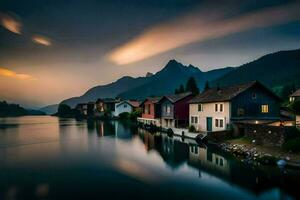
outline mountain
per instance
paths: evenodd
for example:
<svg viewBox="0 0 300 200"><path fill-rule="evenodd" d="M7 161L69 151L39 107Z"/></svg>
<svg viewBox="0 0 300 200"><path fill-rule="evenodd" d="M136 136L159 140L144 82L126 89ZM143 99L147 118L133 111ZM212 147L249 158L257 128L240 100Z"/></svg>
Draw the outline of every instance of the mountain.
<svg viewBox="0 0 300 200"><path fill-rule="evenodd" d="M8 103L5 101L0 101L0 117L14 117L18 116L35 115L45 115L45 113L37 110L30 109L26 109L17 104Z"/></svg>
<svg viewBox="0 0 300 200"><path fill-rule="evenodd" d="M233 70L234 69L229 67L210 71L206 72L202 72L199 68L191 65L185 66L175 60L170 60L165 67L154 75L150 77L148 82L144 84L119 94L118 97L127 99L130 98L141 99L153 95L158 96L173 93L175 89L181 84L185 84L188 79L193 76L196 80L199 88L202 89L206 81L211 81Z"/></svg>
<svg viewBox="0 0 300 200"><path fill-rule="evenodd" d="M175 60L170 60L164 68L160 71L154 74L149 73L144 77L133 78L133 77L126 76L112 83L105 85L99 86L89 89L86 93L79 97L75 97L62 101L61 103L74 107L79 103L94 101L100 98L110 98L119 97L127 99L139 99L144 98L150 95L157 95L168 94L173 93L175 89L181 84L185 84L187 79L192 76L196 78L197 82L202 89L206 81L210 81L219 77L234 69L229 67L221 69L214 70L206 72L203 72L198 68L191 65L185 66Z"/></svg>
<svg viewBox="0 0 300 200"><path fill-rule="evenodd" d="M50 105L40 108L39 110L49 115L51 115L57 112L58 106L58 104L52 104L54 105Z"/></svg>
<svg viewBox="0 0 300 200"><path fill-rule="evenodd" d="M67 99L61 102L62 104L66 104L73 108L79 103L82 103L91 101L95 101L99 98L113 98L117 96L117 95L134 87L144 84L148 81L149 77L141 77L135 78L127 76L125 76L114 82L106 85L97 86L90 89L80 97L75 97Z"/></svg>
<svg viewBox="0 0 300 200"><path fill-rule="evenodd" d="M274 53L266 55L256 60L240 66L228 73L212 82L213 85L227 86L235 84L248 82L253 80L257 80L261 82L267 86L272 88L281 87L284 85L294 83L300 87L300 49L297 50L281 51Z"/></svg>

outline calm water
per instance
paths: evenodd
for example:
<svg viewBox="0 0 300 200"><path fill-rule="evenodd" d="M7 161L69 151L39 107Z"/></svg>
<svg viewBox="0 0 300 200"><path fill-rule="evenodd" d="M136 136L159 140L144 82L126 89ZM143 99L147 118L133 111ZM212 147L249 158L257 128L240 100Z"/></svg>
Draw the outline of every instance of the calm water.
<svg viewBox="0 0 300 200"><path fill-rule="evenodd" d="M246 166L224 154L204 145L199 146L191 140L182 141L181 138L171 138L164 134L151 134L120 122L86 121L78 121L71 119L61 119L54 117L22 117L18 118L0 118L0 199L128 199L140 198L147 199L293 199L299 198L298 189L300 181L300 172L291 170L284 172L272 167L263 167L255 168Z"/></svg>

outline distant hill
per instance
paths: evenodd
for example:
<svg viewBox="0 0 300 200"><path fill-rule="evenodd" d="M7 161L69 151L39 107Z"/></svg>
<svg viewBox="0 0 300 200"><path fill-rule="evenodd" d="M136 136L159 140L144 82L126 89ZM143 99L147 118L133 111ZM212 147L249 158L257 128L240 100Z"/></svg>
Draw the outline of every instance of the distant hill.
<svg viewBox="0 0 300 200"><path fill-rule="evenodd" d="M45 115L45 113L40 111L30 109L26 109L17 104L8 103L5 101L0 101L0 117L15 117L19 116L34 115Z"/></svg>
<svg viewBox="0 0 300 200"><path fill-rule="evenodd" d="M127 76L123 77L115 82L105 85L95 87L90 89L84 94L82 96L70 98L63 101L61 103L74 107L79 103L94 101L100 98L110 98L119 97L127 99L139 99L144 98L150 95L159 95L173 93L175 89L181 84L185 84L186 81L189 77L194 76L199 84L200 88L202 88L207 80L209 81L219 77L234 69L229 67L221 69L214 70L207 72L202 72L198 68L191 65L185 66L175 60L170 60L164 68L160 71L155 74L147 73L146 77L141 77L135 78Z"/></svg>
<svg viewBox="0 0 300 200"><path fill-rule="evenodd" d="M191 65L185 66L175 60L170 60L165 67L154 75L150 77L148 82L144 84L119 94L118 96L125 99L132 98L141 99L153 95L158 96L173 93L176 87L177 89L180 84L185 84L189 77L194 77L196 80L199 88L202 89L206 81L210 81L222 76L227 73L234 69L229 67L210 71L206 72L203 72L198 68Z"/></svg>
<svg viewBox="0 0 300 200"><path fill-rule="evenodd" d="M57 112L58 106L58 104L52 104L54 105L50 105L40 108L39 110L49 115L51 115Z"/></svg>
<svg viewBox="0 0 300 200"><path fill-rule="evenodd" d="M296 50L282 51L266 55L254 61L248 63L236 68L230 72L212 82L215 85L226 86L235 84L249 82L247 81L257 80L261 82L267 86L273 88L278 87L282 87L283 85L290 84L294 83L299 86L300 84L300 49Z"/></svg>

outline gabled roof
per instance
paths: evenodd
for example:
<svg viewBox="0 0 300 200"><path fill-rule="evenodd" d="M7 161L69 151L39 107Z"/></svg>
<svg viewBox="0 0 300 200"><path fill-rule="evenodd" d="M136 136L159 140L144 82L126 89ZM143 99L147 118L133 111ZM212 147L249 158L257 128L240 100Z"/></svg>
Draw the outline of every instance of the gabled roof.
<svg viewBox="0 0 300 200"><path fill-rule="evenodd" d="M188 96L192 95L192 93L190 92L186 92L184 93L169 95L165 95L161 100L164 98L165 98L172 102L173 103L174 103Z"/></svg>
<svg viewBox="0 0 300 200"><path fill-rule="evenodd" d="M289 96L294 97L300 97L300 89L296 90L292 95Z"/></svg>
<svg viewBox="0 0 300 200"><path fill-rule="evenodd" d="M137 101L129 100L128 103L132 106L137 108L138 106L139 108L140 103L141 102Z"/></svg>
<svg viewBox="0 0 300 200"><path fill-rule="evenodd" d="M146 102L144 101L149 101L154 104L158 103L162 97L147 97L145 100L140 103L140 105L144 104Z"/></svg>
<svg viewBox="0 0 300 200"><path fill-rule="evenodd" d="M189 103L207 103L212 102L229 101L240 94L241 93L252 87L257 85L264 88L265 90L279 100L280 100L280 98L267 88L260 83L256 81L252 81L244 84L241 84L223 88L212 88L207 90L193 98Z"/></svg>

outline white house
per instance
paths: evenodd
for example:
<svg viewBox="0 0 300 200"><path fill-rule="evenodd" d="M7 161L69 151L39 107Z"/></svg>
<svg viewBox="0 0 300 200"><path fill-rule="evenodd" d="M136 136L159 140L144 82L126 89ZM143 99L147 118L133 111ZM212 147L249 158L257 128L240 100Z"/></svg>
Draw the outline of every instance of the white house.
<svg viewBox="0 0 300 200"><path fill-rule="evenodd" d="M249 123L268 123L278 121L280 120L280 98L267 88L258 82L254 81L249 83L232 86L224 88L216 88L208 89L195 97L189 102L189 124L194 126L199 131L205 131L209 132L214 131L220 131L228 129L230 124L234 121L241 121Z"/></svg>
<svg viewBox="0 0 300 200"><path fill-rule="evenodd" d="M116 117L117 117L122 113L130 113L132 112L139 107L139 102L135 101L129 101L125 100L115 104L115 111L111 113Z"/></svg>

